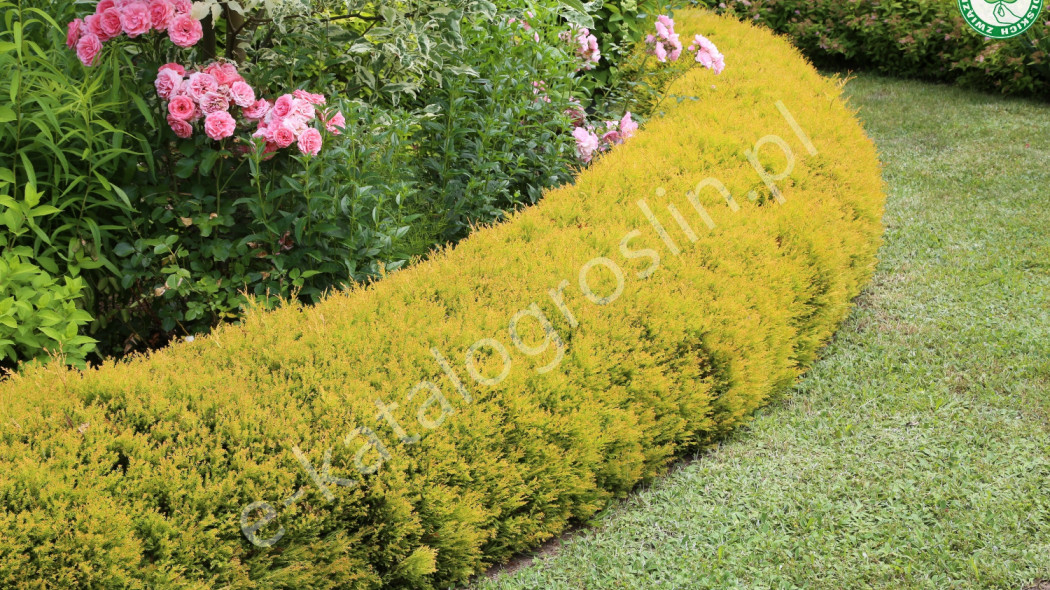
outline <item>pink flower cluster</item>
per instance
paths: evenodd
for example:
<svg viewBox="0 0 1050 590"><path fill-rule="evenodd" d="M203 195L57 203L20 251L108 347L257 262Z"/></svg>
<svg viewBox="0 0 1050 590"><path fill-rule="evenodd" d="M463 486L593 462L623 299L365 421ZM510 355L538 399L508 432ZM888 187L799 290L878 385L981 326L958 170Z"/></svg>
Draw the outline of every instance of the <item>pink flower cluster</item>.
<svg viewBox="0 0 1050 590"><path fill-rule="evenodd" d="M627 112L620 121L606 121L603 129L599 130L592 126L580 124L574 129L573 134L576 144L577 157L584 163L589 163L593 158L595 154L610 150L613 146L622 144L633 136L639 127L632 119L631 113Z"/></svg>
<svg viewBox="0 0 1050 590"><path fill-rule="evenodd" d="M234 63L216 62L201 71L187 72L184 67L174 63L161 66L155 84L158 96L167 103L167 122L179 138L190 138L193 133L193 123L203 119L205 133L211 138L217 140L232 136L236 129L236 121L230 111L233 106L240 107L242 115L246 117L254 110L259 108L254 91L239 74Z"/></svg>
<svg viewBox="0 0 1050 590"><path fill-rule="evenodd" d="M689 51L696 51L695 61L705 67L713 70L716 74L720 74L725 68L725 61L724 56L710 40L700 34L696 34L693 43L689 47Z"/></svg>
<svg viewBox="0 0 1050 590"><path fill-rule="evenodd" d="M584 64L578 69L585 70L589 70L594 68L601 58L601 55L597 39L587 28L582 27L578 28L574 28L559 34L559 38L564 42L575 46L576 55Z"/></svg>
<svg viewBox="0 0 1050 590"><path fill-rule="evenodd" d="M209 139L218 140L232 136L236 132L237 120L231 111L236 106L242 119L258 124L254 136L266 139L266 152L270 153L297 143L301 153L315 155L320 152L322 140L321 132L309 125L319 117L315 106L327 103L325 96L300 90L282 96L273 103L257 97L254 90L238 72L234 64L226 62L214 62L202 70L187 73L184 67L177 64L166 64L160 68L155 84L158 95L166 103L168 114L167 121L177 136L184 139L193 136L193 123L204 119L203 128ZM338 135L345 126L343 113L323 111L319 116L329 132Z"/></svg>
<svg viewBox="0 0 1050 590"><path fill-rule="evenodd" d="M74 49L82 63L87 66L92 65L104 42L125 34L130 38L136 38L151 31L166 32L173 43L181 47L192 47L201 39L203 32L201 23L190 15L192 0L98 0L94 14L75 19L67 27L67 47Z"/></svg>
<svg viewBox="0 0 1050 590"><path fill-rule="evenodd" d="M665 15L659 15L655 25L656 35L649 34L646 39L646 43L649 48L649 52L657 57L658 61L662 62L671 61L677 61L682 51L682 45L677 34L674 30L674 23L672 19Z"/></svg>
<svg viewBox="0 0 1050 590"><path fill-rule="evenodd" d="M266 154L296 143L301 153L313 156L318 154L322 146L322 137L319 130L310 124L317 120L324 124L327 131L338 136L346 125L345 118L341 112L328 109L319 112L316 107L326 105L325 95L309 93L300 89L291 94L282 95L258 117L249 117L258 121L257 130L253 133L253 137L266 139Z"/></svg>

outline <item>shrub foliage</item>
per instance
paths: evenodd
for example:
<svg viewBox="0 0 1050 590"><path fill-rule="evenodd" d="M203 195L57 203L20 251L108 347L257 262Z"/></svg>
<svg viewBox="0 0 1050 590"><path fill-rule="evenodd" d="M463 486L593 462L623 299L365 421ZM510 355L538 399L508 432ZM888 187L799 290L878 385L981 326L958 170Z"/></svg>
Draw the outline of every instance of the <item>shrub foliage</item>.
<svg viewBox="0 0 1050 590"><path fill-rule="evenodd" d="M575 185L551 190L539 204L375 285L329 296L314 308L293 303L154 354L80 373L56 364L32 367L0 384L0 527L0 586L9 587L435 588L461 581L484 567L549 538L664 470L678 453L703 446L745 421L752 411L791 384L841 320L875 264L883 196L875 149L840 96L840 86L819 76L788 43L749 25L707 14L679 13L680 28L709 31L731 64L720 78L697 68L676 82L664 117L583 172ZM779 100L812 142L810 151L776 104ZM772 194L751 160L768 172L780 191ZM734 207L703 179L725 183ZM669 204L689 223L695 242L674 220ZM689 193L707 211L712 230L690 203ZM662 239L638 202L667 230Z"/></svg>
<svg viewBox="0 0 1050 590"><path fill-rule="evenodd" d="M962 18L957 0L855 0L848 2L835 0L701 0L701 4L724 8L742 18L755 21L786 35L813 60L834 65L847 65L867 68L891 75L949 82L1011 94L1045 96L1050 87L1050 27L1044 17L1023 35L1005 40L989 39L969 27Z"/></svg>

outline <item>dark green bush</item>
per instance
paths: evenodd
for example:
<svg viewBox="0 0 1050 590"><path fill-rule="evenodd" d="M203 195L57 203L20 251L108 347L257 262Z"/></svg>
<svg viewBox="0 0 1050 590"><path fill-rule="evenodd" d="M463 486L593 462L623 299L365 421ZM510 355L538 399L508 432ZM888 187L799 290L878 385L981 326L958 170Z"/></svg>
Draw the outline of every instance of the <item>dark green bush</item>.
<svg viewBox="0 0 1050 590"><path fill-rule="evenodd" d="M729 12L789 36L804 53L820 65L862 67L890 75L948 82L1010 94L1046 96L1050 88L1050 17L1044 17L1023 35L1005 40L989 39L970 28L962 18L956 0L712 0L702 0L701 4Z"/></svg>

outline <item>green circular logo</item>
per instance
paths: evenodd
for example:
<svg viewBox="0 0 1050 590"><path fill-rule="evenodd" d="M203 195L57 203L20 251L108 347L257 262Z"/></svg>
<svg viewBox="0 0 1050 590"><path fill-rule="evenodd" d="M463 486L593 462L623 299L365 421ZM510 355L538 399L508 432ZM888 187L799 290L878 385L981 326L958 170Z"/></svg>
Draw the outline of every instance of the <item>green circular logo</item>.
<svg viewBox="0 0 1050 590"><path fill-rule="evenodd" d="M981 34L988 37L999 39L1009 38L1022 34L1035 23L1042 9L1043 0L958 0L959 7L968 25Z"/></svg>

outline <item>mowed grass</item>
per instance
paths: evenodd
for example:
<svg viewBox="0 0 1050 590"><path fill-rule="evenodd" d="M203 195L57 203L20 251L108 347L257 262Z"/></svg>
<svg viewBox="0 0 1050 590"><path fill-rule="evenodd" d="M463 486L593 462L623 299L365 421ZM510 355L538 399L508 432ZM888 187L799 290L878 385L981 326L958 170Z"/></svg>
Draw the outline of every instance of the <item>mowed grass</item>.
<svg viewBox="0 0 1050 590"><path fill-rule="evenodd" d="M882 154L889 191L886 238L877 274L823 357L786 399L768 408L729 441L602 514L588 529L571 537L552 555L520 569L478 582L482 589L589 588L829 588L1021 589L1050 576L1050 105L1001 98L952 88L860 75L846 87Z"/></svg>

